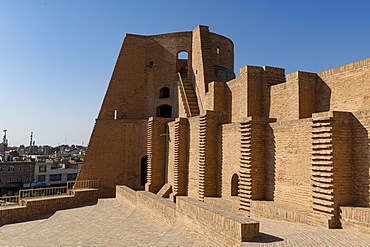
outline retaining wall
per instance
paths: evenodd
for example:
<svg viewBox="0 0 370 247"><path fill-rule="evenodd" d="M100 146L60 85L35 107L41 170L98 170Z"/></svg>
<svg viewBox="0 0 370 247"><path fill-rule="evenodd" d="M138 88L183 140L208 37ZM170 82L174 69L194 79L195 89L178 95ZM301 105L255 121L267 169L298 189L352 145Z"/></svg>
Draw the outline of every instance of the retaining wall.
<svg viewBox="0 0 370 247"><path fill-rule="evenodd" d="M0 208L0 226L7 224L15 223L24 221L28 220L51 213L53 213L56 211L70 208L81 205L85 203L97 201L99 198L106 197L105 195L111 193L111 189L102 189L89 189L73 190L70 195L48 197L28 199L23 199L20 206L13 206Z"/></svg>

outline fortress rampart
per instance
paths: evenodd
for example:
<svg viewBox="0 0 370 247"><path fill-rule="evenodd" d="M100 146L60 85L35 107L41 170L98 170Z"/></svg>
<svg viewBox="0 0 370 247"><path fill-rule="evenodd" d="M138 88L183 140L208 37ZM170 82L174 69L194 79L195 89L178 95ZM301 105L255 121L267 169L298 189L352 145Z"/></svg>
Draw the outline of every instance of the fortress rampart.
<svg viewBox="0 0 370 247"><path fill-rule="evenodd" d="M229 210L247 216L262 216L334 228L341 227L351 227L366 232L370 231L357 215L361 213L370 218L370 162L369 141L370 115L370 59L365 60L319 73L312 73L299 71L286 75L283 68L247 66L240 69L240 76L235 79L233 43L230 39L210 32L206 26L198 26L194 31L150 36L126 35L90 141L86 157L77 179L99 179L102 186L114 188L118 185L125 185L136 190L145 190L159 195L175 202L178 196L184 196L218 205L222 204L216 200L225 200ZM179 58L180 52L187 52L187 58Z"/></svg>

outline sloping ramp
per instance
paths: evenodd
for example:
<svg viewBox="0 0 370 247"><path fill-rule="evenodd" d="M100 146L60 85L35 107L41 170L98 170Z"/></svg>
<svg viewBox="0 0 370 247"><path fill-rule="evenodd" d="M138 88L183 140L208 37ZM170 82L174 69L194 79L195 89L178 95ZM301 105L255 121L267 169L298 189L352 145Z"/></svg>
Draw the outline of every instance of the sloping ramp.
<svg viewBox="0 0 370 247"><path fill-rule="evenodd" d="M127 203L123 205L115 199L100 199L97 204L90 205L59 211L53 214L36 220L7 225L0 227L0 246L110 246L214 246L214 244L201 236L183 227L177 223L170 225L166 225L150 217L137 208L132 204Z"/></svg>
<svg viewBox="0 0 370 247"><path fill-rule="evenodd" d="M186 228L178 222L168 225L149 216L130 202L122 203L122 200L112 199L100 199L97 204L87 204L83 206L60 211L35 220L7 225L0 227L0 247L9 246L13 247L28 246L119 246L216 246L212 242ZM257 218L261 224L261 238L253 242L243 242L240 246L369 246L370 240L370 235L364 234L349 230L337 229L325 229L298 223L279 221L261 218Z"/></svg>

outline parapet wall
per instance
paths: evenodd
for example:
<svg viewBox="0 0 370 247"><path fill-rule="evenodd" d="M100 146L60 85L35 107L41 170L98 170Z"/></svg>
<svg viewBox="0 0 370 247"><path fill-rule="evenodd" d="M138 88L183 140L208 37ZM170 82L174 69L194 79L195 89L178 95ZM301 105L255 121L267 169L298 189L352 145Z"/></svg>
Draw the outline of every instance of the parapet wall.
<svg viewBox="0 0 370 247"><path fill-rule="evenodd" d="M91 189L77 190L73 191L71 195L58 196L43 198L27 199L23 200L22 206L0 207L0 226L7 224L15 223L24 221L28 220L51 213L53 213L56 211L70 208L91 202L97 202L98 198L102 198L110 195L112 190L108 188L106 189Z"/></svg>
<svg viewBox="0 0 370 247"><path fill-rule="evenodd" d="M190 229L202 235L212 241L223 246L238 246L243 242L255 239L259 233L259 222L254 220L213 206L189 197L176 197L176 204L150 192L142 191L135 191L125 186L117 186L117 199L124 201L129 201L139 207L150 216L167 223L179 222Z"/></svg>

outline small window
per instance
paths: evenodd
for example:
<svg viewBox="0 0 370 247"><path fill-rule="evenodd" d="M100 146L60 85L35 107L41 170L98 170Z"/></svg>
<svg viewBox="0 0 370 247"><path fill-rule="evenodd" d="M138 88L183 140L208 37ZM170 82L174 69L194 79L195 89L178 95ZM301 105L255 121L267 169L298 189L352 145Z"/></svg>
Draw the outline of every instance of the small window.
<svg viewBox="0 0 370 247"><path fill-rule="evenodd" d="M154 65L154 61L149 61L149 67L152 67Z"/></svg>
<svg viewBox="0 0 370 247"><path fill-rule="evenodd" d="M69 181L76 180L77 176L77 173L70 173L72 174L67 174L67 180Z"/></svg>
<svg viewBox="0 0 370 247"><path fill-rule="evenodd" d="M46 165L39 165L39 172L46 172Z"/></svg>
<svg viewBox="0 0 370 247"><path fill-rule="evenodd" d="M188 59L188 52L184 51L180 52L178 54L178 59L185 59L183 60Z"/></svg>
<svg viewBox="0 0 370 247"><path fill-rule="evenodd" d="M14 172L14 166L9 166L8 169L9 174L10 173Z"/></svg>
<svg viewBox="0 0 370 247"><path fill-rule="evenodd" d="M0 166L0 173L4 173L5 171L5 167L4 166Z"/></svg>
<svg viewBox="0 0 370 247"><path fill-rule="evenodd" d="M45 182L45 177L47 176L43 175L38 175L37 180L37 182Z"/></svg>
<svg viewBox="0 0 370 247"><path fill-rule="evenodd" d="M61 181L61 179L62 175L60 174L56 174L54 175L50 175L50 179L48 180L53 181Z"/></svg>
<svg viewBox="0 0 370 247"><path fill-rule="evenodd" d="M218 46L216 49L216 53L219 54L220 54L220 48Z"/></svg>
<svg viewBox="0 0 370 247"><path fill-rule="evenodd" d="M114 111L114 120L117 120L118 116L118 111L116 108Z"/></svg>
<svg viewBox="0 0 370 247"><path fill-rule="evenodd" d="M170 98L170 89L166 87L164 87L160 89L160 96L158 97L163 98Z"/></svg>

